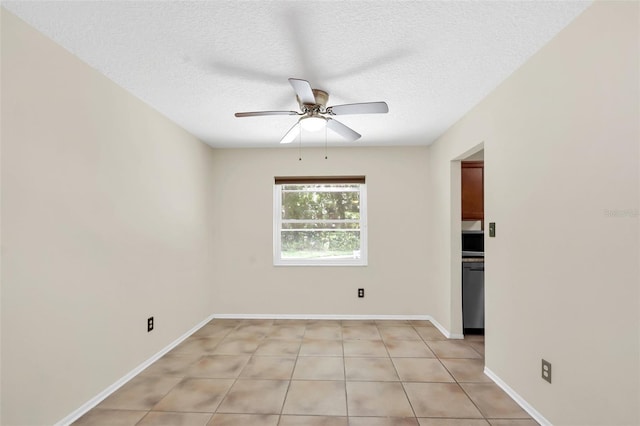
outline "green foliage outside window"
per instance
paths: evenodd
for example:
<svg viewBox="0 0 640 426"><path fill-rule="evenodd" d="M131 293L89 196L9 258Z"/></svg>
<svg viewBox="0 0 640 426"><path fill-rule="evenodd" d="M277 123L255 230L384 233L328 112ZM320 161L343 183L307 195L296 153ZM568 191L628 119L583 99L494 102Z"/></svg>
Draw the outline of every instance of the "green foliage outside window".
<svg viewBox="0 0 640 426"><path fill-rule="evenodd" d="M325 257L346 256L353 257L360 249L360 200L359 185L345 184L341 185L284 185L282 189L282 207L281 252L283 257Z"/></svg>

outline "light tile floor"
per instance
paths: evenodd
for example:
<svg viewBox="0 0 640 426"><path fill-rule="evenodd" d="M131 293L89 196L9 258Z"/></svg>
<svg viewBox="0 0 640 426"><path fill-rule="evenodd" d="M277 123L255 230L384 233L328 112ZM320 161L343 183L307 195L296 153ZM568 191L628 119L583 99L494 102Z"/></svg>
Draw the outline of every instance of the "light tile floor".
<svg viewBox="0 0 640 426"><path fill-rule="evenodd" d="M484 374L484 338L477 335L463 340L448 340L428 321L213 320L78 420L76 426L95 425L122 426L136 425L197 426L461 426L528 426L538 424Z"/></svg>

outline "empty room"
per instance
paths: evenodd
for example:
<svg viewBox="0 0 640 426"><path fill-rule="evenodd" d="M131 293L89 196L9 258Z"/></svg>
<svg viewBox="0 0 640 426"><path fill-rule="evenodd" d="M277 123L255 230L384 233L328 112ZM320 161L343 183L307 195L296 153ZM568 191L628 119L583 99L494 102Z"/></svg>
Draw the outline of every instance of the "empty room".
<svg viewBox="0 0 640 426"><path fill-rule="evenodd" d="M0 138L0 425L421 426L640 425L640 2L627 1L1 1Z"/></svg>

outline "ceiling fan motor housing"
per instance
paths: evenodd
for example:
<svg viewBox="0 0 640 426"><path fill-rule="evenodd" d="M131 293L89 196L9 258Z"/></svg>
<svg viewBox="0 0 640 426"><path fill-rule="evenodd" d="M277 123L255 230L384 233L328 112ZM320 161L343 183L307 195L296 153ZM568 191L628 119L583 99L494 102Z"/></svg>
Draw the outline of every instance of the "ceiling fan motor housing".
<svg viewBox="0 0 640 426"><path fill-rule="evenodd" d="M318 109L324 110L328 101L329 94L325 91L318 89L312 89L316 104L311 105L307 104L303 104L297 95L296 98L302 110L305 110L305 108L312 111Z"/></svg>

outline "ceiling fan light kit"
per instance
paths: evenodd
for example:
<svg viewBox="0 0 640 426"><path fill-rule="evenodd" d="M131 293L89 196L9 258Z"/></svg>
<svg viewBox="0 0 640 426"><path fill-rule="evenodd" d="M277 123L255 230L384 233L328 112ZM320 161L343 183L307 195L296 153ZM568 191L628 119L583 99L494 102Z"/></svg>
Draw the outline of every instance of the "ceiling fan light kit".
<svg viewBox="0 0 640 426"><path fill-rule="evenodd" d="M299 120L300 124L305 131L314 132L318 131L326 127L326 118L315 115L311 115L313 116L304 117Z"/></svg>
<svg viewBox="0 0 640 426"><path fill-rule="evenodd" d="M328 128L350 142L360 139L361 135L342 123L330 117L337 115L383 113L388 113L388 105L384 102L370 102L338 105L326 107L329 94L325 91L312 88L309 82L301 79L289 78L289 82L295 91L301 112L291 111L269 111L241 112L235 113L235 117L246 117L276 115L296 115L301 116L298 121L281 139L280 144L292 143L300 134L300 128L310 132L318 131L324 128Z"/></svg>

